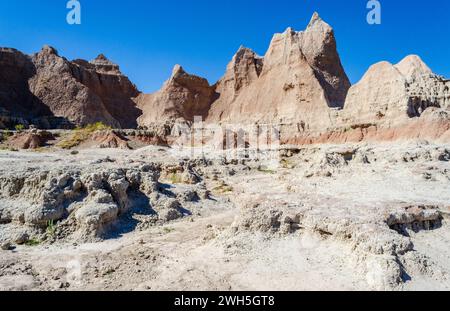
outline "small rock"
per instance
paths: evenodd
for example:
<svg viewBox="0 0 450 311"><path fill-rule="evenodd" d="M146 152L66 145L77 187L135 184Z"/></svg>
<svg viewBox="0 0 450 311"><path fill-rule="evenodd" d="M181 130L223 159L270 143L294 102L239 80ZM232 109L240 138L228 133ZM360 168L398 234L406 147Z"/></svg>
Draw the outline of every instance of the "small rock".
<svg viewBox="0 0 450 311"><path fill-rule="evenodd" d="M29 241L29 236L28 234L24 232L25 233L20 233L14 238L14 242L19 245L22 245Z"/></svg>
<svg viewBox="0 0 450 311"><path fill-rule="evenodd" d="M1 249L7 251L8 249L9 251L11 247L11 243L9 242L2 242L0 245L0 247Z"/></svg>

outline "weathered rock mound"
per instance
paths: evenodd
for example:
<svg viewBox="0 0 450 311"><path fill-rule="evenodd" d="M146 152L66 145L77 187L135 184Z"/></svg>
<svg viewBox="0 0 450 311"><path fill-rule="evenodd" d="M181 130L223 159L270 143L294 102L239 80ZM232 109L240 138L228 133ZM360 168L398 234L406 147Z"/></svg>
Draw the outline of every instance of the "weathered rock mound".
<svg viewBox="0 0 450 311"><path fill-rule="evenodd" d="M390 290L400 288L408 274L405 262L420 264L423 257L415 251L413 242L410 238L408 232L417 232L421 230L432 230L441 227L442 215L436 206L425 206L387 207L375 214L368 213L356 220L341 213L334 215L328 211L324 213L320 209L308 207L301 204L293 205L279 200L276 204L271 200L260 198L253 198L241 205L241 212L230 229L233 234L242 234L246 232L257 233L263 233L267 235L287 235L294 234L298 237L305 233L318 235L325 240L334 240L349 245L355 257L355 267L361 274L366 275L366 279L371 288L375 290Z"/></svg>
<svg viewBox="0 0 450 311"><path fill-rule="evenodd" d="M17 133L10 138L7 143L11 148L16 149L36 149L42 147L44 147L49 140L53 140L54 136L50 132L38 130L29 130L31 131Z"/></svg>
<svg viewBox="0 0 450 311"><path fill-rule="evenodd" d="M12 49L0 49L0 100L1 128L12 127L16 124L28 125L33 124L43 128L60 128L86 125L92 123L101 122L117 128L124 127L133 128L137 126L136 119L141 113L132 99L140 93L133 84L125 76L121 74L117 65L111 63L102 55L90 63L82 60L71 62L60 56L54 48L45 46L40 52L30 57Z"/></svg>
<svg viewBox="0 0 450 311"><path fill-rule="evenodd" d="M127 229L130 225L128 217L136 213L148 216L147 220L153 223L172 221L191 214L183 205L198 197L196 193L196 184L200 181L193 171L191 164L183 163L183 166L170 168L182 171L187 181L192 181L188 193L180 192L175 194L167 190L159 183L160 175L170 169L158 164L150 163L126 168L116 167L108 160L106 165L99 166L94 164L86 168L67 167L63 169L33 170L4 174L0 178L0 224L13 226L29 232L30 239L33 234L40 238L55 239L95 240L108 237L114 230L118 231ZM0 240L11 238L6 231L1 231ZM115 222L124 222L114 228ZM53 230L49 234L49 227Z"/></svg>
<svg viewBox="0 0 450 311"><path fill-rule="evenodd" d="M208 113L211 103L215 98L214 88L210 86L207 80L190 74L186 73L181 66L176 65L169 80L166 82L161 90L154 94L140 96L136 99L139 107L143 110L143 114L138 121L139 125L144 126L149 126L155 123L162 123L174 121L180 119L187 121L193 121L196 116L206 117Z"/></svg>
<svg viewBox="0 0 450 311"><path fill-rule="evenodd" d="M364 76L359 83L351 87L348 94L344 111L344 122L374 123L385 122L391 123L400 122L410 118L420 117L426 109L431 107L448 109L450 106L450 97L449 84L443 78L433 74L426 64L417 56L413 55L407 57L395 66L387 62L383 62L373 65Z"/></svg>
<svg viewBox="0 0 450 311"><path fill-rule="evenodd" d="M92 140L97 144L99 148L113 148L126 149L130 149L130 147L128 143L128 139L121 135L119 132L115 131L102 131L94 133Z"/></svg>

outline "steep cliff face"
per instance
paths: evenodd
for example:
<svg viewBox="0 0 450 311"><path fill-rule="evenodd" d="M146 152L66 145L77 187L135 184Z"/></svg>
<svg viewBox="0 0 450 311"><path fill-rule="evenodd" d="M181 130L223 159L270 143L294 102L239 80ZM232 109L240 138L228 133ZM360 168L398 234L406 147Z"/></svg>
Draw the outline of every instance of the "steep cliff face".
<svg viewBox="0 0 450 311"><path fill-rule="evenodd" d="M333 30L315 13L305 32L297 32L289 28L283 33L274 35L269 48L263 60L247 49L238 51L228 67L225 75L217 85L217 91L220 95L219 99L213 103L207 122L242 123L301 123L312 128L319 128L329 126L331 122L330 114L333 107L343 107L346 94L350 85L349 81L342 67L336 48L336 43ZM234 87L237 80L239 88Z"/></svg>
<svg viewBox="0 0 450 311"><path fill-rule="evenodd" d="M138 96L139 92L129 79L120 73L118 66L111 63L103 55L90 63L82 60L71 62L60 56L54 48L46 46L39 52L30 57L12 49L0 49L0 106L3 123L2 127L8 127L13 123L35 124L41 127L53 127L83 125L96 122L101 122L118 128L137 127L136 119L141 113L131 98ZM7 122L8 118L12 121Z"/></svg>
<svg viewBox="0 0 450 311"><path fill-rule="evenodd" d="M14 49L6 48L0 48L0 127L9 127L21 122L24 123L26 119L34 118L40 115L50 114L50 110L35 96L29 91L28 79L37 73L35 67L30 57Z"/></svg>
<svg viewBox="0 0 450 311"><path fill-rule="evenodd" d="M137 97L140 93L132 82L124 75L120 71L119 66L113 63L101 53L97 58L90 62L79 60L73 61L72 71L75 78L81 83L87 87L101 99L104 106L114 119L117 120L121 128L137 128L137 118L142 114L141 110L137 108L133 98Z"/></svg>
<svg viewBox="0 0 450 311"><path fill-rule="evenodd" d="M215 104L211 107L208 118L211 120L222 120L223 114L228 113L229 104L235 100L242 90L258 79L262 71L264 62L263 58L259 56L252 50L241 46L229 64L228 64L225 75L215 84L216 91L219 97L215 102Z"/></svg>
<svg viewBox="0 0 450 311"><path fill-rule="evenodd" d="M309 64L313 67L317 78L324 89L326 94L329 106L342 108L345 101L347 92L351 85L343 67L337 49L337 45L333 29L319 17L318 13L315 12L305 32L299 32L299 43L300 47L307 59Z"/></svg>
<svg viewBox="0 0 450 311"><path fill-rule="evenodd" d="M208 80L186 73L181 66L176 65L169 80L165 83L161 90L154 94L142 94L136 99L138 107L142 109L143 114L138 120L139 126L149 126L155 123L163 123L180 119L187 121L193 121L195 116L200 116L204 118L207 116L211 102L217 97L213 87L209 86Z"/></svg>
<svg viewBox="0 0 450 311"><path fill-rule="evenodd" d="M284 143L340 142L370 139L431 138L450 137L450 82L437 75L416 55L408 56L396 65L383 61L372 66L358 83L351 86L340 61L333 29L315 13L305 31L297 32L289 28L284 33L275 34L265 55L261 57L248 48L240 47L228 65L225 75L212 87L206 79L186 73L181 66L176 65L170 78L159 91L153 94L141 94L130 80L121 73L119 66L113 63L102 54L92 61L78 60L70 61L58 55L56 50L47 46L31 57L13 49L0 48L0 128L11 127L18 123L35 124L44 128L83 125L100 121L115 128L131 128L142 127L166 129L166 124L190 124L196 115L210 123L254 125L267 123L279 125ZM171 133L180 132L175 125Z"/></svg>
<svg viewBox="0 0 450 311"><path fill-rule="evenodd" d="M112 126L116 127L120 126L119 122L113 118L104 105L101 99L98 95L76 79L74 75L74 66L67 60L59 56L55 49L46 46L38 53L33 56L32 60L36 68L36 74L29 81L31 92L43 102L50 110L54 116L63 117L77 125L83 125L100 121Z"/></svg>
<svg viewBox="0 0 450 311"><path fill-rule="evenodd" d="M396 65L386 62L381 62L371 66L362 79L349 90L344 109L338 112L335 117L335 126L318 132L305 131L301 132L287 131L283 137L285 143L303 144L326 143L339 143L369 141L388 141L421 139L445 142L450 142L450 94L448 81L432 72L430 68L416 55L409 55Z"/></svg>

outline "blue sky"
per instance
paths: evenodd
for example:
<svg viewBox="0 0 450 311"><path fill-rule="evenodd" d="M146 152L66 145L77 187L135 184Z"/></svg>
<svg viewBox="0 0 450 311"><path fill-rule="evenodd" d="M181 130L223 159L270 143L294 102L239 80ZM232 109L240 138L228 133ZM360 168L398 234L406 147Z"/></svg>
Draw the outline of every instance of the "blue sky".
<svg viewBox="0 0 450 311"><path fill-rule="evenodd" d="M174 64L181 64L187 71L207 78L211 83L215 83L223 74L228 63L241 44L263 55L267 49L273 33L282 32L289 26L297 30L304 29L315 10L334 28L338 42L338 49L347 73L353 83L358 81L370 65L381 60L397 62L409 54L419 54L436 73L450 77L450 0L380 0L382 7L382 25L371 26L366 23L367 0L239 0L174 0L170 1L142 0L80 0L82 7L82 25L73 26L66 24L66 0L0 0L0 46L14 47L27 53L35 53L46 43L58 49L59 53L69 59L84 58L89 60L102 53L121 66L122 71L144 92L156 91L170 75Z"/></svg>

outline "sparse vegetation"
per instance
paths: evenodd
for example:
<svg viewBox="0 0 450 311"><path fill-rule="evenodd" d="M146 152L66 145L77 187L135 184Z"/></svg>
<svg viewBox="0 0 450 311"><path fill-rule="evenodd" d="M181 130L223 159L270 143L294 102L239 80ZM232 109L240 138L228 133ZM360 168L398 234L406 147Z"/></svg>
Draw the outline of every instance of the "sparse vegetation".
<svg viewBox="0 0 450 311"><path fill-rule="evenodd" d="M170 175L169 173L168 179L170 180L171 184L181 184L182 182L182 178L180 174L178 173L171 173Z"/></svg>
<svg viewBox="0 0 450 311"><path fill-rule="evenodd" d="M168 234L174 232L175 230L174 228L166 227L164 227L163 230L165 234Z"/></svg>
<svg viewBox="0 0 450 311"><path fill-rule="evenodd" d="M4 131L0 133L0 142L2 142L8 140L12 135L13 134L9 131Z"/></svg>
<svg viewBox="0 0 450 311"><path fill-rule="evenodd" d="M224 194L233 192L233 190L234 190L232 186L230 186L224 182L222 181L223 182L211 190L217 194Z"/></svg>
<svg viewBox="0 0 450 311"><path fill-rule="evenodd" d="M20 151L16 148L14 148L7 146L0 146L0 151L5 151L16 152Z"/></svg>
<svg viewBox="0 0 450 311"><path fill-rule="evenodd" d="M70 149L79 145L91 137L94 132L105 130L109 130L112 128L100 122L88 125L82 128L78 127L66 138L61 141L57 146L63 149Z"/></svg>
<svg viewBox="0 0 450 311"><path fill-rule="evenodd" d="M295 168L295 164L291 161L287 159L282 159L280 163L283 168L286 169L291 169Z"/></svg>
<svg viewBox="0 0 450 311"><path fill-rule="evenodd" d="M42 243L39 240L35 239L31 239L29 240L24 244L27 246L31 247L40 245Z"/></svg>
<svg viewBox="0 0 450 311"><path fill-rule="evenodd" d="M47 152L45 151L49 150L43 147L39 147L31 150L34 152L37 153Z"/></svg>
<svg viewBox="0 0 450 311"><path fill-rule="evenodd" d="M275 171L265 167L259 167L258 170L260 172L268 174L274 174L277 172Z"/></svg>
<svg viewBox="0 0 450 311"><path fill-rule="evenodd" d="M56 233L56 226L53 220L50 220L49 222L48 220L46 232L48 236L53 237L55 237Z"/></svg>
<svg viewBox="0 0 450 311"><path fill-rule="evenodd" d="M25 128L26 127L22 124L19 124L15 125L15 130L19 132L23 131Z"/></svg>

